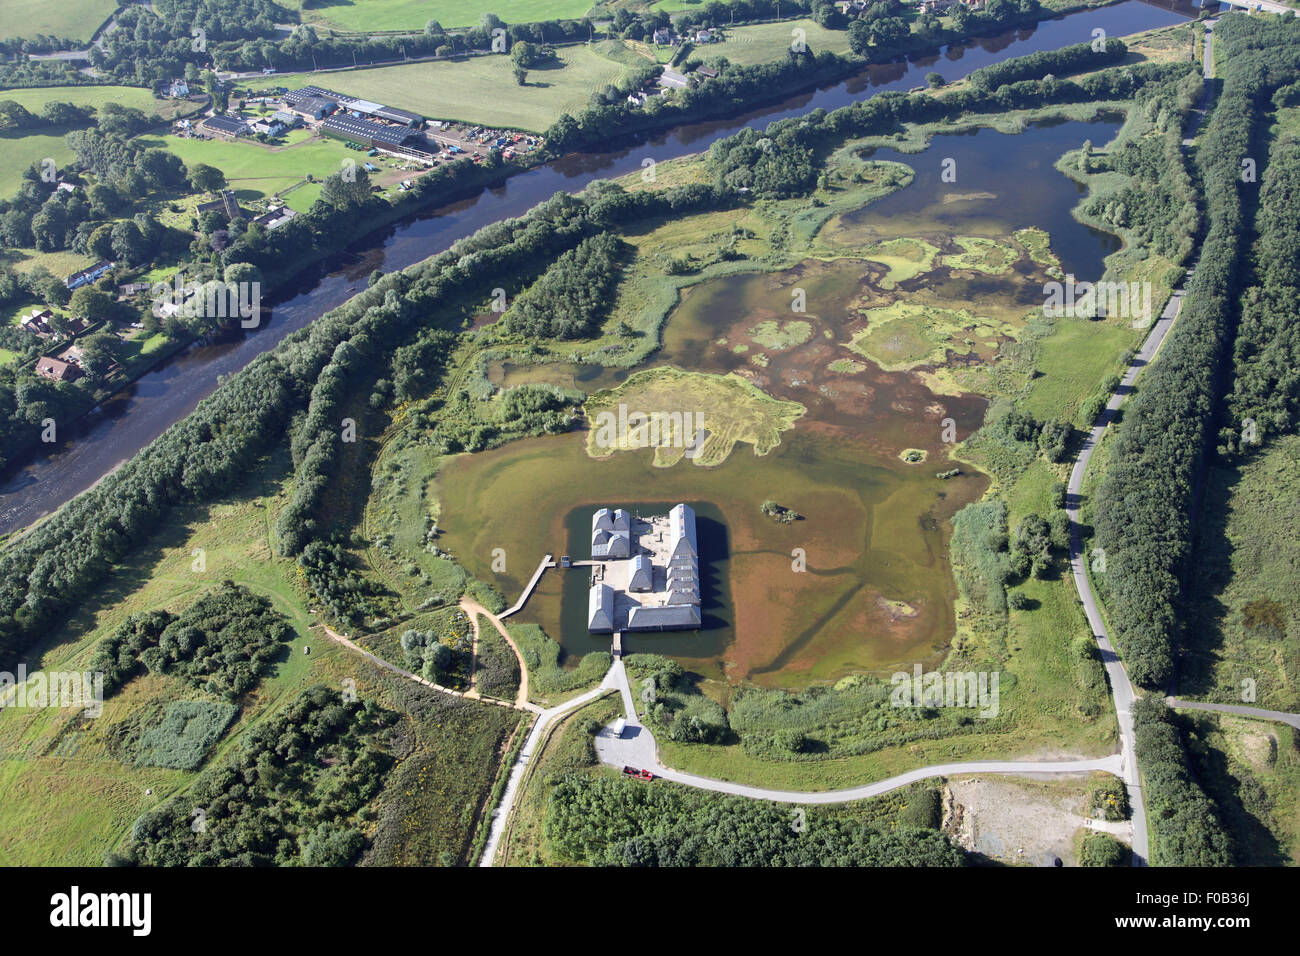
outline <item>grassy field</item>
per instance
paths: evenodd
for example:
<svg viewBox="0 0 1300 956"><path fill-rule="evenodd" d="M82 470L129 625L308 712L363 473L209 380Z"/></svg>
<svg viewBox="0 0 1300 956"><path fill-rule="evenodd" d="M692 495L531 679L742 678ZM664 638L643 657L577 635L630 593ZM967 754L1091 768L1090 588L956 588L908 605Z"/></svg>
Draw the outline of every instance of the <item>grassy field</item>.
<svg viewBox="0 0 1300 956"><path fill-rule="evenodd" d="M327 76L299 75L283 79L287 86L325 85L340 92L419 112L429 118L462 121L542 132L564 112L575 113L587 107L591 94L617 81L626 73L626 66L600 56L585 46L560 48L558 65L528 71L527 86L520 87L514 78L512 61L506 56L475 56L456 61L427 62L337 73Z"/></svg>
<svg viewBox="0 0 1300 956"><path fill-rule="evenodd" d="M358 163L366 161L365 155L346 149L340 140L328 138L307 140L291 146L274 148L247 141L204 140L169 135L141 140L147 145L163 147L177 155L188 166L204 163L220 169L238 198L245 200L270 198L304 181L307 174L321 180L338 171L347 158ZM319 195L320 185L307 183L285 196L288 206L300 211L307 209Z"/></svg>
<svg viewBox="0 0 1300 956"><path fill-rule="evenodd" d="M511 24L558 19L575 19L583 17L594 4L591 0L513 0L495 3L478 0L324 0L317 5L302 11L303 21L353 31L422 30L429 20L436 20L445 28L478 26L482 12L494 12ZM301 0L287 5L302 7Z"/></svg>
<svg viewBox="0 0 1300 956"><path fill-rule="evenodd" d="M1221 714L1181 711L1191 722L1197 745L1193 771L1222 810L1237 851L1239 865L1266 866L1295 865L1300 862L1300 801L1295 797L1300 790L1300 733L1288 725Z"/></svg>
<svg viewBox="0 0 1300 956"><path fill-rule="evenodd" d="M775 60L785 57L795 39L793 31L798 30L804 31L803 40L814 54L825 50L846 55L850 52L847 31L827 30L808 18L786 21L725 29L726 40L722 43L697 46L691 55L697 57L725 56L732 64L748 65Z"/></svg>
<svg viewBox="0 0 1300 956"><path fill-rule="evenodd" d="M98 27L105 22L117 7L117 0L66 0L56 3L45 0L5 0L3 7L3 21L0 25L0 40L15 37L32 38L40 34L88 41Z"/></svg>
<svg viewBox="0 0 1300 956"><path fill-rule="evenodd" d="M50 157L60 169L73 159L73 154L64 141L67 129L37 131L23 136L0 136L0 196L10 197L20 185L22 172L31 165ZM106 86L102 87L46 87L0 91L0 99L13 100L36 114L49 102L68 102L83 106L101 106L109 101L140 109L148 114L163 106L148 90L133 87Z"/></svg>
<svg viewBox="0 0 1300 956"><path fill-rule="evenodd" d="M1195 627L1188 628L1185 654L1180 669L1180 694L1223 702L1243 703L1243 681L1254 681L1257 707L1289 711L1300 710L1300 605L1295 586L1295 571L1300 554L1295 532L1300 513L1296 498L1300 488L1300 437L1288 436L1235 468L1212 468L1195 540L1196 552L1191 564L1194 578L1188 592L1196 597Z"/></svg>

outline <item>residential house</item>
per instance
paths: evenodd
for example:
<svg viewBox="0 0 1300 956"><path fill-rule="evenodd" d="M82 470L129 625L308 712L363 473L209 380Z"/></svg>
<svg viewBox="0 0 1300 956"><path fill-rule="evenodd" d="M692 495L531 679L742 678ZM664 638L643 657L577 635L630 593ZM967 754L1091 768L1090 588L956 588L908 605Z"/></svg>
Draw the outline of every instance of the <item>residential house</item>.
<svg viewBox="0 0 1300 956"><path fill-rule="evenodd" d="M72 274L65 279L65 286L73 291L83 285L93 282L111 270L113 266L113 262L106 260L101 260L88 268Z"/></svg>
<svg viewBox="0 0 1300 956"><path fill-rule="evenodd" d="M52 329L47 321L54 316L50 309L37 309L22 318L20 322L22 328L32 334L42 337L52 334Z"/></svg>
<svg viewBox="0 0 1300 956"><path fill-rule="evenodd" d="M654 31L653 36L653 43L657 45L670 45L673 41L673 35L671 29L667 28L661 28Z"/></svg>
<svg viewBox="0 0 1300 956"><path fill-rule="evenodd" d="M189 96L190 90L187 81L182 78L174 79L169 88L168 95L172 98L184 98Z"/></svg>
<svg viewBox="0 0 1300 956"><path fill-rule="evenodd" d="M286 206L282 206L272 210L252 220L255 224L259 224L268 230L273 230L293 219L296 215L295 211Z"/></svg>
<svg viewBox="0 0 1300 956"><path fill-rule="evenodd" d="M75 381L81 374L81 369L75 364L44 355L38 361L35 368L36 373L53 381Z"/></svg>
<svg viewBox="0 0 1300 956"><path fill-rule="evenodd" d="M254 134L262 134L273 137L279 136L286 132L287 128L284 124L272 118L268 119L260 119L253 122L250 128Z"/></svg>

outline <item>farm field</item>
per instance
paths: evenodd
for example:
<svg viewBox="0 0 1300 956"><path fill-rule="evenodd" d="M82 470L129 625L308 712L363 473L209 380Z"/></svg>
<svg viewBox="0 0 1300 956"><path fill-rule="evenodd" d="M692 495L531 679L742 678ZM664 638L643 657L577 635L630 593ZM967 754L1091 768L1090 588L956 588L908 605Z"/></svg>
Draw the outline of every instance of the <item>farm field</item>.
<svg viewBox="0 0 1300 956"><path fill-rule="evenodd" d="M88 41L100 25L104 23L117 7L117 0L62 0L56 3L45 0L5 0L3 7L3 19L0 23L0 39L46 35Z"/></svg>
<svg viewBox="0 0 1300 956"><path fill-rule="evenodd" d="M594 4L588 0L512 0L508 3L485 3L480 0L358 0L325 0L318 5L302 11L303 21L346 30L422 30L429 20L436 20L446 28L476 26L482 12L494 12L510 24L559 19L575 19L583 17ZM290 6L301 6L300 0Z"/></svg>
<svg viewBox="0 0 1300 956"><path fill-rule="evenodd" d="M478 56L456 61L427 62L338 73L326 77L299 75L284 78L287 86L321 85L352 95L419 112L429 118L461 121L542 132L564 112L574 113L586 107L592 93L622 78L627 68L583 47L569 47L558 50L559 66L529 70L526 86L520 87L512 74L513 64L508 56Z"/></svg>
<svg viewBox="0 0 1300 956"><path fill-rule="evenodd" d="M12 197L23 181L22 173L34 164L41 164L46 158L53 159L57 167L63 169L73 158L73 152L64 141L65 131L41 132L15 138L0 136L0 196Z"/></svg>
<svg viewBox="0 0 1300 956"><path fill-rule="evenodd" d="M67 102L82 106L100 107L107 103L115 103L121 106L139 109L148 114L156 111L165 114L172 101L159 100L147 89L128 86L108 85L104 86L64 86L11 89L0 91L0 98L15 101L32 112L39 112L47 102Z"/></svg>

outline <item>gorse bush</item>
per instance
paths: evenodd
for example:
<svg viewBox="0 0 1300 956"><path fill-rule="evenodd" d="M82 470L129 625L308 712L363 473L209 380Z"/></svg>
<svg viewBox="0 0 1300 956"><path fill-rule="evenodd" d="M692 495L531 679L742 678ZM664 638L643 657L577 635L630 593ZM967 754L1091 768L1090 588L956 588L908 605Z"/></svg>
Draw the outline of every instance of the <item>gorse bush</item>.
<svg viewBox="0 0 1300 956"><path fill-rule="evenodd" d="M270 662L283 652L284 644L293 639L293 631L285 619L274 611L269 601L228 580L215 591L207 593L178 616L162 611L131 615L98 646L91 668L105 674L105 693L110 695L144 667L151 671L181 677L197 688L234 700L253 688Z"/></svg>

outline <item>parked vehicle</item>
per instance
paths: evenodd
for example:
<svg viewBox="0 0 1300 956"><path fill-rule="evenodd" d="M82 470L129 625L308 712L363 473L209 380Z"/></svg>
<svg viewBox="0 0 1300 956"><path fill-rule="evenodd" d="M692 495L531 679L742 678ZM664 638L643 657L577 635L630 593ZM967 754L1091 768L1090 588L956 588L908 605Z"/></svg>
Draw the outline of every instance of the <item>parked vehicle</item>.
<svg viewBox="0 0 1300 956"><path fill-rule="evenodd" d="M653 773L647 770L635 768L630 766L624 766L623 773L636 779L647 781L651 781L656 778Z"/></svg>

